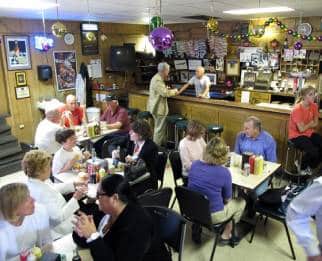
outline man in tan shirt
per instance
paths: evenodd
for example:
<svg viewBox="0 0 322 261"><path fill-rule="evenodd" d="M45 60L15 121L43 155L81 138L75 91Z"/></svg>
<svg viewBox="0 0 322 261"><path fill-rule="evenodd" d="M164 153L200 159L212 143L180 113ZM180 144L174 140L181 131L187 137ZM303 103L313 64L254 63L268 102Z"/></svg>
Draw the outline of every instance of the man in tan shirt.
<svg viewBox="0 0 322 261"><path fill-rule="evenodd" d="M158 73L154 75L150 82L148 103L147 104L147 109L152 115L154 119L154 132L153 139L156 144L160 145L164 144L166 136L166 117L168 113L168 108L167 97L175 96L180 93L177 89L170 89L167 85L166 87L165 81L167 78L170 70L170 66L167 63L163 62L158 64Z"/></svg>

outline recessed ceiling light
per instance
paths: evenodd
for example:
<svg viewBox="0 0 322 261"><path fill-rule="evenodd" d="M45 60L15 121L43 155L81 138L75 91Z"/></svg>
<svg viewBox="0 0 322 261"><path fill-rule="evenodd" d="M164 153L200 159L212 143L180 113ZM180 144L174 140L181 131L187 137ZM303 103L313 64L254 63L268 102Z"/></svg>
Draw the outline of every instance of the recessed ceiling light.
<svg viewBox="0 0 322 261"><path fill-rule="evenodd" d="M271 7L259 8L241 9L236 9L224 11L222 12L225 13L235 15L242 15L255 14L268 13L285 12L289 12L294 11L294 9L284 6L278 6L276 7Z"/></svg>
<svg viewBox="0 0 322 261"><path fill-rule="evenodd" d="M0 0L0 7L3 8L22 9L42 10L43 10L56 7L59 6L59 5L55 3L42 1L38 0L28 0L30 1L24 0Z"/></svg>

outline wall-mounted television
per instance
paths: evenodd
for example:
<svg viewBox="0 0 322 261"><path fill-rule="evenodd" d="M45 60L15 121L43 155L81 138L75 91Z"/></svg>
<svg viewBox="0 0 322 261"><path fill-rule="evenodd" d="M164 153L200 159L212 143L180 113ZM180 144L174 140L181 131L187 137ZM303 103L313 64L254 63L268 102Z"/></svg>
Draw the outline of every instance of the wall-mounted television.
<svg viewBox="0 0 322 261"><path fill-rule="evenodd" d="M111 46L110 55L110 59L111 69L117 71L134 71L136 66L136 60L134 44L125 44L122 46Z"/></svg>
<svg viewBox="0 0 322 261"><path fill-rule="evenodd" d="M42 51L46 51L51 48L53 48L54 44L54 40L52 38L48 38L44 36L36 36L34 37L35 41L35 48Z"/></svg>

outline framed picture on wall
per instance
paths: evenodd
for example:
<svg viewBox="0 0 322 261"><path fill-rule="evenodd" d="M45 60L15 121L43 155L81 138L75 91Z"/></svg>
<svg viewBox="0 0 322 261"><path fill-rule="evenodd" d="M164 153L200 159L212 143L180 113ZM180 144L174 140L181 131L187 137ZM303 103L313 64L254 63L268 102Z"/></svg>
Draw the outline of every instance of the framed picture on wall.
<svg viewBox="0 0 322 261"><path fill-rule="evenodd" d="M216 85L216 81L217 83L216 78L216 74L212 73L206 73L206 76L208 76L212 85Z"/></svg>
<svg viewBox="0 0 322 261"><path fill-rule="evenodd" d="M72 89L75 89L76 77L76 71L77 67L76 60L76 52L74 51L54 51L53 53L54 59L54 63L56 78L56 82L57 90L60 91L64 91Z"/></svg>
<svg viewBox="0 0 322 261"><path fill-rule="evenodd" d="M229 76L239 76L240 74L240 66L239 59L226 59L226 75Z"/></svg>
<svg viewBox="0 0 322 261"><path fill-rule="evenodd" d="M22 71L20 72L15 72L16 84L16 86L26 86L27 84L26 76L26 72Z"/></svg>
<svg viewBox="0 0 322 261"><path fill-rule="evenodd" d="M187 70L182 70L184 71L180 71L180 82L183 83L187 83L189 80L189 71Z"/></svg>
<svg viewBox="0 0 322 261"><path fill-rule="evenodd" d="M29 86L25 86L21 87L15 87L16 99L21 99L28 98L30 97L30 93Z"/></svg>
<svg viewBox="0 0 322 261"><path fill-rule="evenodd" d="M4 36L5 47L6 53L6 57L8 70L14 70L31 69L31 62L29 44L29 37L27 36L16 36L12 35L14 36Z"/></svg>

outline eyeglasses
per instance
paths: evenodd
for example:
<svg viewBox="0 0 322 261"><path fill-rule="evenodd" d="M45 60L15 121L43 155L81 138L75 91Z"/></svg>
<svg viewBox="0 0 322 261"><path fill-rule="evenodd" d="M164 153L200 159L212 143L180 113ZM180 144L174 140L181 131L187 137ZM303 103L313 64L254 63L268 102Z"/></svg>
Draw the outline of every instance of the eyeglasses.
<svg viewBox="0 0 322 261"><path fill-rule="evenodd" d="M99 199L99 197L103 196L107 196L107 194L103 192L97 192L96 194L96 198Z"/></svg>

